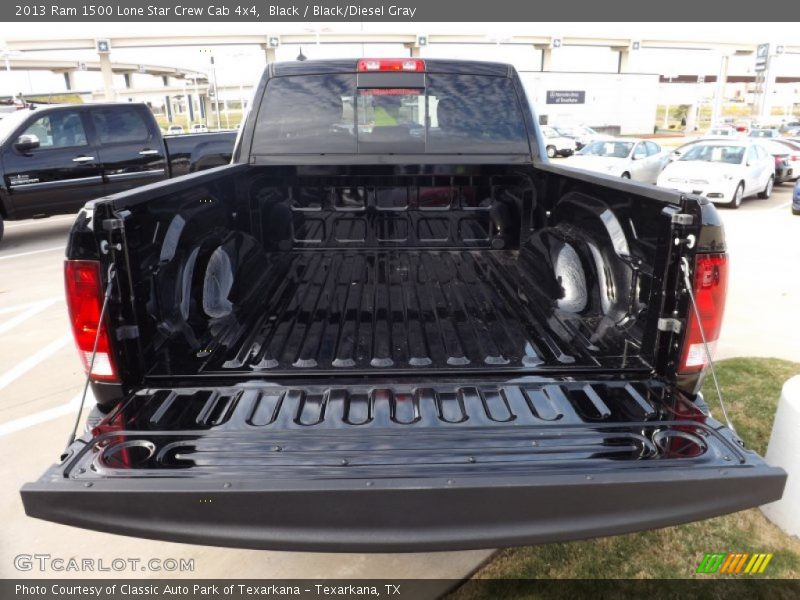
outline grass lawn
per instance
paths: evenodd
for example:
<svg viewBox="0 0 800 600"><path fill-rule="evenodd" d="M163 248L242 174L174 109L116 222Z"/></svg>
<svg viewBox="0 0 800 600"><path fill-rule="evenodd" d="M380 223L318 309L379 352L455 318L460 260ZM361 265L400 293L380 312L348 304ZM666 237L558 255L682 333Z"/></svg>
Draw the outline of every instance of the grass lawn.
<svg viewBox="0 0 800 600"><path fill-rule="evenodd" d="M591 540L502 550L474 574L473 578L545 578L715 578L721 575L695 575L695 570L706 552L770 552L775 555L763 576L777 578L800 578L800 540L787 536L767 520L757 508L696 523L645 532ZM718 362L717 371L731 419L747 445L763 455L768 442L782 384L789 377L800 374L800 364L775 359L737 358ZM455 591L451 597L459 599L524 596L521 587L516 595L512 584L501 589L483 585L467 586ZM704 386L705 398L715 415L719 416L718 402L709 376Z"/></svg>

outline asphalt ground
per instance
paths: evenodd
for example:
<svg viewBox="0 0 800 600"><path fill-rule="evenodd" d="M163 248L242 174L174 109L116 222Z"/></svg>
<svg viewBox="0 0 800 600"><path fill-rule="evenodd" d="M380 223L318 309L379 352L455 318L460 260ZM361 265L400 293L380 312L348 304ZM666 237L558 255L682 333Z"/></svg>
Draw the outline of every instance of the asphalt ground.
<svg viewBox="0 0 800 600"><path fill-rule="evenodd" d="M6 223L6 236L0 244L0 457L0 514L4 517L0 544L0 577L115 577L298 578L462 578L490 556L492 550L427 554L326 554L236 550L151 541L82 530L31 519L24 515L18 492L23 483L36 479L61 453L74 420L84 377L69 333L63 289L62 264L66 238L74 216L60 216L47 219ZM748 199L739 210L721 210L726 229L730 256L730 282L725 321L717 356L771 356L800 362L800 218L790 215L791 184L779 185L769 200ZM127 559L194 559L194 571L168 572L129 567L121 571L68 572L49 570L18 571L14 559L20 554L96 560Z"/></svg>

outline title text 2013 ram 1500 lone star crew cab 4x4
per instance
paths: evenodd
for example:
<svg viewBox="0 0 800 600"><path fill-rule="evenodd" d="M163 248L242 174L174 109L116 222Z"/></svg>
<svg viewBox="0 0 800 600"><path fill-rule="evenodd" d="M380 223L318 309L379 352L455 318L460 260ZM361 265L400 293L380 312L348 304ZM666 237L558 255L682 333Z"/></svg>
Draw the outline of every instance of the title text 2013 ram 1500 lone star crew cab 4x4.
<svg viewBox="0 0 800 600"><path fill-rule="evenodd" d="M230 163L236 132L222 132L164 138L149 108L145 104L123 103L98 104L45 106L17 111L0 121L0 240L3 233L3 221L41 217L78 211L89 200L168 178Z"/></svg>
<svg viewBox="0 0 800 600"><path fill-rule="evenodd" d="M269 64L229 166L97 200L81 213L71 233L65 270L71 319L81 356L90 373L103 416L36 482L23 486L22 497L28 515L97 530L175 541L240 547L329 551L404 551L493 547L609 535L706 518L779 499L786 473L769 466L708 412L698 391L707 362L701 331L712 346L720 331L728 269L722 225L713 206L703 199L547 163L537 125L515 70L508 65L446 60L361 60Z"/></svg>

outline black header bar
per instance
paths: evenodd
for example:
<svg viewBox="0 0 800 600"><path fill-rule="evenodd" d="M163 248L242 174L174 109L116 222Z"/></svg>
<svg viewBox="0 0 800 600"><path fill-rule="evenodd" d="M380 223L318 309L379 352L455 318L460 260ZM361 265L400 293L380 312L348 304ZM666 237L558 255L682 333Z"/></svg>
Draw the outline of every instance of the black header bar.
<svg viewBox="0 0 800 600"><path fill-rule="evenodd" d="M721 5L718 0L670 0L666 2L644 2L640 0L571 0L565 3L546 0L400 0L395 2L378 0L339 1L331 0L318 0L311 2L300 0L94 0L11 0L0 4L0 21L9 22L63 21L76 22L265 22L462 22L597 21L597 37L603 36L603 22L672 21L687 20L705 22L769 22L778 18L784 22L800 20L800 3L783 0L762 0L757 3L728 3Z"/></svg>

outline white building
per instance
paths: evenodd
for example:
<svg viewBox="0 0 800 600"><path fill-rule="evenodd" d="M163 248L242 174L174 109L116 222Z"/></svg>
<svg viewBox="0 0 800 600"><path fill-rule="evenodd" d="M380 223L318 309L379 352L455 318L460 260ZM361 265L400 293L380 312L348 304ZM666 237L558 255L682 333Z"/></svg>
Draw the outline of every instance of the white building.
<svg viewBox="0 0 800 600"><path fill-rule="evenodd" d="M658 101L659 76L655 74L581 73L571 72L531 72L521 71L520 75L528 97L541 121L553 125L582 125L624 135L652 133Z"/></svg>

